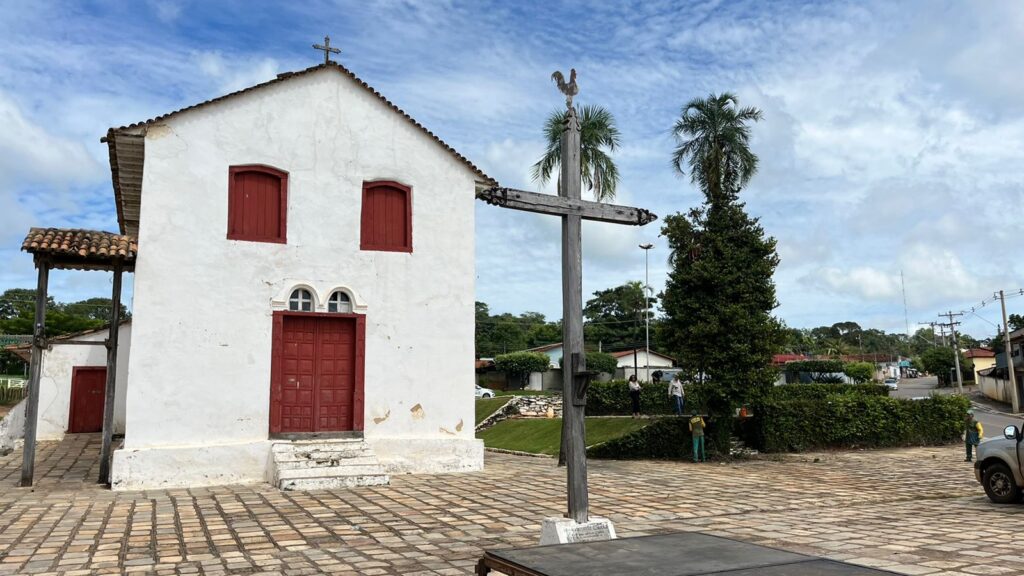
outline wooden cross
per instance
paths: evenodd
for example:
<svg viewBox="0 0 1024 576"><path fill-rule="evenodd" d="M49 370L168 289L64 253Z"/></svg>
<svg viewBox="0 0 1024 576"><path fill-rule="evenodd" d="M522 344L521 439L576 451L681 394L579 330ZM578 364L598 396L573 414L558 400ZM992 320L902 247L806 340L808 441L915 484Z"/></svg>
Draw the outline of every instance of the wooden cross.
<svg viewBox="0 0 1024 576"><path fill-rule="evenodd" d="M561 142L560 196L554 196L506 188L490 188L476 193L478 198L490 204L521 211L560 216L562 221L563 350L565 361L563 365L563 433L567 470L568 516L580 524L589 521L588 506L586 448L584 423L586 392L592 374L587 372L583 352L581 220L588 220L642 226L655 220L656 216L645 209L605 204L581 200L580 125L574 107L568 106Z"/></svg>
<svg viewBox="0 0 1024 576"><path fill-rule="evenodd" d="M324 45L314 44L311 46L315 49L324 51L325 64L330 63L330 54L340 54L340 49L335 48L330 46L330 40L329 36L325 36L324 41Z"/></svg>

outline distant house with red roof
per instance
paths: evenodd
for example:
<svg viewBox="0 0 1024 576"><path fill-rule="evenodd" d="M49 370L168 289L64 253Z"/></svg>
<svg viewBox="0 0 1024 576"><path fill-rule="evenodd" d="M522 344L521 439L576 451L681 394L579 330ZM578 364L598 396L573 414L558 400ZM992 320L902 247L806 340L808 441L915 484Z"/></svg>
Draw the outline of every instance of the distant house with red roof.
<svg viewBox="0 0 1024 576"><path fill-rule="evenodd" d="M992 368L996 366L996 353L992 350L984 348L972 348L964 351L964 357L973 363L973 373L975 382L980 382L979 376L979 372Z"/></svg>

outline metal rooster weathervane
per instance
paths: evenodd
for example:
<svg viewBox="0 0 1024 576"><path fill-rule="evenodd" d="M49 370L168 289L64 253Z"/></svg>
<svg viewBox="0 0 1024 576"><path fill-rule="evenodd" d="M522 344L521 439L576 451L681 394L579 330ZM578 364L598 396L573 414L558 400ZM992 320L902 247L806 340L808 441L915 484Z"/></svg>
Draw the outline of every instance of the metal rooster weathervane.
<svg viewBox="0 0 1024 576"><path fill-rule="evenodd" d="M572 108L573 97L578 94L578 86L576 80L577 75L576 71L573 67L570 71L570 78L567 84L564 77L560 71L556 71L551 75L551 79L555 82L558 88L566 97L566 102L567 108Z"/></svg>

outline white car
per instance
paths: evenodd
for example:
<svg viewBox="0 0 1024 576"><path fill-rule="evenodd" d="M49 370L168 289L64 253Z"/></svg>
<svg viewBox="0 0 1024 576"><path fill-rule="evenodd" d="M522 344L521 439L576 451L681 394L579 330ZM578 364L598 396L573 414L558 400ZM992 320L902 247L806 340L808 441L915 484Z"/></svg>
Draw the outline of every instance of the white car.
<svg viewBox="0 0 1024 576"><path fill-rule="evenodd" d="M495 396L495 392L493 390L476 385L475 388L475 398L492 398Z"/></svg>
<svg viewBox="0 0 1024 576"><path fill-rule="evenodd" d="M888 387L890 390L894 391L898 390L898 380L894 378L888 378L884 380L884 385Z"/></svg>

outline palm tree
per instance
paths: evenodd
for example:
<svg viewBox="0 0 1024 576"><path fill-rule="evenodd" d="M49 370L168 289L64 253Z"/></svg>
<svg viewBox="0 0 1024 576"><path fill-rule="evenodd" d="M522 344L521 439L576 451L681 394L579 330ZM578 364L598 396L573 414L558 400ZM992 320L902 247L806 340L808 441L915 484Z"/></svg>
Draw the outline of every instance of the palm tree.
<svg viewBox="0 0 1024 576"><path fill-rule="evenodd" d="M605 201L614 199L619 176L616 165L608 153L616 150L620 144L620 134L612 114L601 106L588 105L582 107L580 114L581 174L582 184L592 191L596 201ZM532 167L532 179L545 185L560 166L561 152L561 139L565 116L565 111L557 110L550 115L544 124L544 134L548 145L543 157Z"/></svg>
<svg viewBox="0 0 1024 576"><path fill-rule="evenodd" d="M700 187L709 202L722 198L724 193L732 193L736 188L744 186L757 170L758 157L749 149L749 122L759 121L762 117L761 111L753 107L739 107L736 96L727 92L719 95L710 94L707 98L695 98L683 107L680 118L676 122L672 131L677 143L672 160L674 168L683 175L689 170L692 182Z"/></svg>

